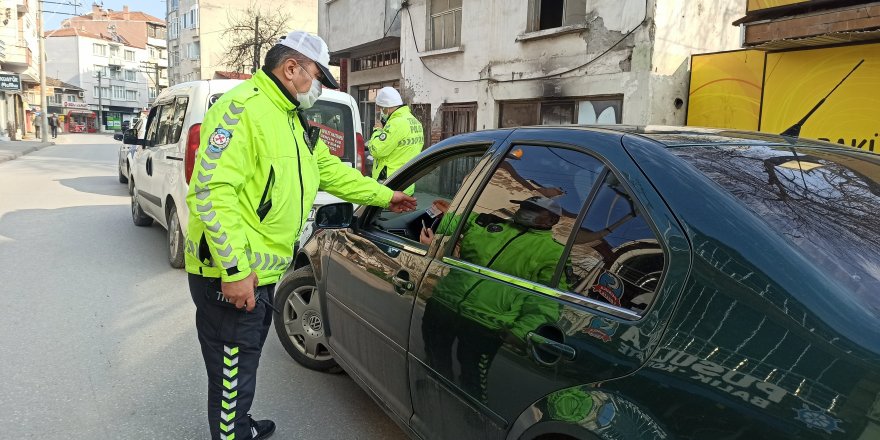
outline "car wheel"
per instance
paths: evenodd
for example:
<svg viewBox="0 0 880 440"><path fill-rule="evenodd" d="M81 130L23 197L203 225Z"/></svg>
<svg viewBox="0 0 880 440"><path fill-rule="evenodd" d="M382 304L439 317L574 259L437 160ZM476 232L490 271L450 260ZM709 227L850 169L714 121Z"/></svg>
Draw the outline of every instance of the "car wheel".
<svg viewBox="0 0 880 440"><path fill-rule="evenodd" d="M131 211L133 223L137 226L151 226L154 220L146 214L140 206L137 195L138 191L133 181L130 181L131 195Z"/></svg>
<svg viewBox="0 0 880 440"><path fill-rule="evenodd" d="M118 169L118 177L119 183L123 184L128 183L128 179L123 173L121 163Z"/></svg>
<svg viewBox="0 0 880 440"><path fill-rule="evenodd" d="M319 308L318 292L312 269L308 267L303 267L284 279L276 288L274 306L281 313L275 313L275 328L280 341L287 352L296 362L308 369L331 373L338 373L342 371L327 348L324 333L324 318Z"/></svg>
<svg viewBox="0 0 880 440"><path fill-rule="evenodd" d="M168 239L169 263L174 268L183 268L185 260L183 242L184 244L184 237L181 230L179 218L177 212L176 207L172 202L170 209L168 220L168 229L167 233Z"/></svg>

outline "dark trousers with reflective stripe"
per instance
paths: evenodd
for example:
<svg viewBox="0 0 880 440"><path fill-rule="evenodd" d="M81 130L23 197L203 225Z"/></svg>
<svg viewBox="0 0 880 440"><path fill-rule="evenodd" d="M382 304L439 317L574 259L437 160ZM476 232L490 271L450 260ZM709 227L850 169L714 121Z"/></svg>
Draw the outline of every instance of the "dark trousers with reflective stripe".
<svg viewBox="0 0 880 440"><path fill-rule="evenodd" d="M272 312L263 301L258 300L252 312L236 309L234 305L222 299L220 280L189 274L189 288L196 307L196 327L208 377L208 418L211 438L215 440L246 440L251 438L248 414L255 394L257 370L262 349L271 324ZM271 303L274 298L274 286L259 286L256 293L258 297L263 296Z"/></svg>

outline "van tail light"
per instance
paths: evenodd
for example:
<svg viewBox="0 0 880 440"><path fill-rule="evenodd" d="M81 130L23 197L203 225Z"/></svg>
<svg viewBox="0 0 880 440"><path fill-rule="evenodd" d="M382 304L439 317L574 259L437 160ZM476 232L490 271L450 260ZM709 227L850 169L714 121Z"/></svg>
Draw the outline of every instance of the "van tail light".
<svg viewBox="0 0 880 440"><path fill-rule="evenodd" d="M369 176L370 170L366 169L365 142L362 133L356 133L356 157L357 161L356 168L358 168L364 176Z"/></svg>
<svg viewBox="0 0 880 440"><path fill-rule="evenodd" d="M185 159L185 174L186 182L188 185L193 173L196 157L200 143L200 128L201 124L194 124L189 128L186 146Z"/></svg>

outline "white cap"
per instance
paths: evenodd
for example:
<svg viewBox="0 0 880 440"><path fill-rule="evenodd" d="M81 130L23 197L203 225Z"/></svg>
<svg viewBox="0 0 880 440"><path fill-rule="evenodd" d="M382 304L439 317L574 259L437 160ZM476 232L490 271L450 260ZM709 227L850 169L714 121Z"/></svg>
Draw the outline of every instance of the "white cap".
<svg viewBox="0 0 880 440"><path fill-rule="evenodd" d="M281 39L278 43L293 49L315 62L323 75L322 84L328 88L337 89L340 87L330 72L329 67L330 58L328 47L324 40L320 37L304 31L292 31L285 37Z"/></svg>
<svg viewBox="0 0 880 440"><path fill-rule="evenodd" d="M377 93L376 104L377 106L386 108L402 106L403 102L401 97L398 91L392 87L384 87Z"/></svg>

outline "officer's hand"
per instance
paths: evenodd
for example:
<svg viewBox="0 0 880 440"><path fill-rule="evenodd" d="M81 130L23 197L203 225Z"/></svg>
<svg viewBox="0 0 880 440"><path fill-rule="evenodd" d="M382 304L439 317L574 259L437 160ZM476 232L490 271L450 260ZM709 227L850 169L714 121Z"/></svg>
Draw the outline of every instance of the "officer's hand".
<svg viewBox="0 0 880 440"><path fill-rule="evenodd" d="M422 244L429 245L433 242L434 238L434 234L431 228L426 227L422 229L420 236L420 241Z"/></svg>
<svg viewBox="0 0 880 440"><path fill-rule="evenodd" d="M415 198L400 191L395 191L389 205L390 210L397 213L414 211L417 207L417 202Z"/></svg>
<svg viewBox="0 0 880 440"><path fill-rule="evenodd" d="M238 308L244 308L248 311L252 311L255 306L255 289L258 284L257 274L252 272L249 276L241 280L233 282L221 282L221 289L224 296Z"/></svg>

